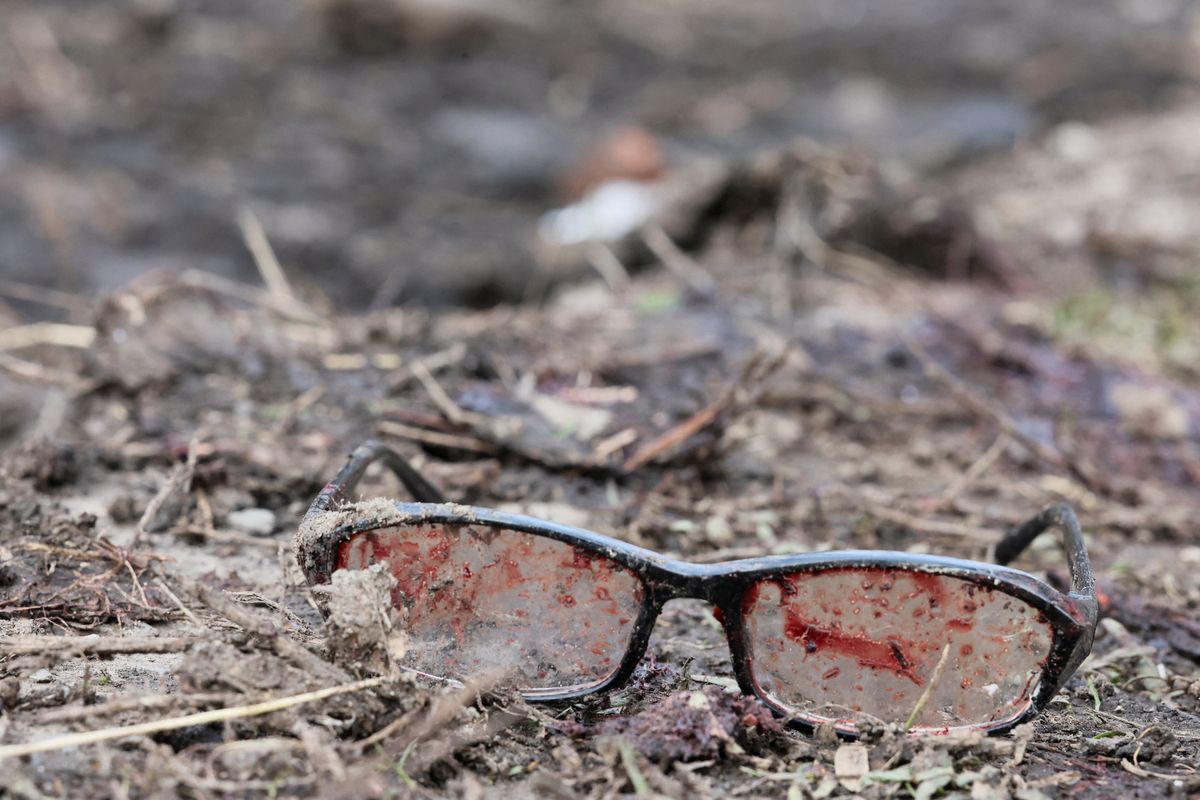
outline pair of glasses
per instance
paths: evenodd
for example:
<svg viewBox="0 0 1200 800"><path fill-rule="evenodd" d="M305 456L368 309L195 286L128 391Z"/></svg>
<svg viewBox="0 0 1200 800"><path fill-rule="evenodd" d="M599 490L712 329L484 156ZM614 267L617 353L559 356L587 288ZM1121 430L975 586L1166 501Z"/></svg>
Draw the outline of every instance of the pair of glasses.
<svg viewBox="0 0 1200 800"><path fill-rule="evenodd" d="M886 551L844 551L763 557L712 564L689 563L589 531L502 511L452 504L395 451L376 441L361 445L313 503L297 534L296 553L309 584L326 584L334 571L382 564L396 579L391 595L410 639L404 667L454 682L505 669L528 701L568 701L621 686L643 657L654 624L666 601L694 597L711 603L725 631L737 683L798 729L809 731L824 723L853 738L867 720L901 724L914 733L942 733L961 728L1001 733L1041 712L1090 651L1098 615L1097 595L1079 523L1068 505L1050 506L997 542L994 563ZM1062 592L1023 571L1007 567L1038 535L1052 528L1062 533L1070 574L1070 590ZM351 503L348 498L369 465L382 460L419 502L377 501Z"/></svg>

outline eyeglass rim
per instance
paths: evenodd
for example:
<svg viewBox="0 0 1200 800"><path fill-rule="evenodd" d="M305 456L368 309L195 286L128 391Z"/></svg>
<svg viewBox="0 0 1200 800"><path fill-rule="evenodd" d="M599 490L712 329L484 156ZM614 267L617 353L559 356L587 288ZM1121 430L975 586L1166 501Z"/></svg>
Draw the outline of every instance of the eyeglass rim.
<svg viewBox="0 0 1200 800"><path fill-rule="evenodd" d="M758 684L753 673L742 602L745 589L758 581L783 574L853 568L911 571L955 578L1009 594L1045 615L1053 632L1053 641L1031 703L1020 716L993 724L954 726L998 734L1040 714L1090 650L1099 609L1094 590L1060 592L1027 572L1008 566L952 557L891 551L851 550L781 555L703 564L676 559L593 531L498 509L443 503L393 501L386 505L373 504L374 515L362 517L353 504L341 510L331 505L311 510L298 532L294 547L309 584L329 582L339 545L358 533L400 526L424 524L485 526L550 538L608 558L632 571L643 584L642 606L620 665L606 678L580 688L536 690L525 695L533 702L569 701L616 688L628 680L645 653L653 626L664 604L673 599L692 598L710 601L723 614L735 677L743 691L756 697L800 731L812 732L817 726L771 698ZM1042 513L1061 518L1064 509L1054 506ZM840 736L855 738L854 729L836 728Z"/></svg>

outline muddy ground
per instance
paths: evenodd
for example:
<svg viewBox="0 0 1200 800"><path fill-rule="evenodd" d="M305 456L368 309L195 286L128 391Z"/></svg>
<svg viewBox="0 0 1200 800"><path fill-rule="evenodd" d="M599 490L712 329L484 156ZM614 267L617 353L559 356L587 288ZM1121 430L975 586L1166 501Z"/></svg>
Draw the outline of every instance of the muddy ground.
<svg viewBox="0 0 1200 800"><path fill-rule="evenodd" d="M1185 5L1117 3L1106 17L1074 4L1028 4L1007 12L926 4L882 15L793 17L766 3L733 18L722 5L694 5L683 28L625 3L600 3L550 38L519 11L448 32L362 21L369 5L134 2L104 6L56 1L6 8L12 69L0 71L0 165L5 292L0 347L0 748L140 722L159 726L92 743L70 739L0 762L0 791L12 796L825 797L1186 797L1200 792L1200 288L1194 220L1200 207L1200 116L1191 102L1195 23ZM314 596L295 563L291 539L308 504L355 444L371 436L391 442L457 501L554 518L695 561L861 547L983 558L1005 531L1048 503L1069 501L1080 513L1105 604L1093 654L1041 718L1006 737L914 740L882 727L867 737L867 776L846 769L853 747L787 730L734 690L721 626L702 602L669 604L631 685L585 702L532 707L501 687L438 688L396 668L397 642L369 581ZM617 122L642 122L671 155L664 203L649 227L602 250L543 252L532 233L590 132ZM251 203L284 265L287 284L264 287L235 220L238 201ZM1034 547L1020 565L1061 585L1064 555L1053 540ZM392 479L372 473L362 493L404 497ZM827 141L880 124L859 148ZM744 64L753 51L764 64L747 83Z"/></svg>

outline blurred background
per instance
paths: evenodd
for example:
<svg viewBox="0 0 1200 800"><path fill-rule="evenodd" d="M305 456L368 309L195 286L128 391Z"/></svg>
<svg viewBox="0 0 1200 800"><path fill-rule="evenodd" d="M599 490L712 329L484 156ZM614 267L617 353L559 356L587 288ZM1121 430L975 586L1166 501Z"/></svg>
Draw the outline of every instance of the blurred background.
<svg viewBox="0 0 1200 800"><path fill-rule="evenodd" d="M1192 114L1200 71L1200 10L1185 0L1014 0L1010 2L815 0L808 2L466 0L5 0L0 10L0 274L7 301L33 317L55 312L23 306L24 283L87 295L111 291L148 270L200 269L247 281L259 280L238 223L240 207L252 210L295 286L346 310L416 304L485 306L525 297L536 266L538 219L613 175L652 179L699 158L737 158L805 136L827 144L858 146L936 180L955 181L963 165L1033 143L1051 142L1064 158L1104 160L1093 128L1120 119L1183 173L1194 174L1196 147L1172 155L1160 124L1175 119L1170 135L1185 143L1198 135ZM1153 214L1172 216L1181 232L1196 209L1194 183ZM985 196L1008 167L960 185Z"/></svg>

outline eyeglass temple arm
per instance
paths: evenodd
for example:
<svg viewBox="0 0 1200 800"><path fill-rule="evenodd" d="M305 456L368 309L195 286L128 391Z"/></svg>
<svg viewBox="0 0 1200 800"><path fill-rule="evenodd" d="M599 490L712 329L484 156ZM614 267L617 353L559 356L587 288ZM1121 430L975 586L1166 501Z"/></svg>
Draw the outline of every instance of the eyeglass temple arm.
<svg viewBox="0 0 1200 800"><path fill-rule="evenodd" d="M1038 514L1007 535L996 545L994 559L999 565L1007 565L1025 551L1035 538L1051 528L1058 528L1062 534L1072 582L1072 593L1094 597L1096 592L1094 580L1084 542L1082 530L1074 511L1068 504L1058 504L1046 508Z"/></svg>
<svg viewBox="0 0 1200 800"><path fill-rule="evenodd" d="M350 496L368 467L381 459L404 485L417 502L443 503L447 501L446 497L405 460L398 452L376 440L368 440L357 447L335 477L322 491L308 512L329 510L336 502L345 500Z"/></svg>

